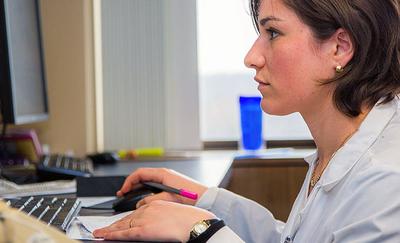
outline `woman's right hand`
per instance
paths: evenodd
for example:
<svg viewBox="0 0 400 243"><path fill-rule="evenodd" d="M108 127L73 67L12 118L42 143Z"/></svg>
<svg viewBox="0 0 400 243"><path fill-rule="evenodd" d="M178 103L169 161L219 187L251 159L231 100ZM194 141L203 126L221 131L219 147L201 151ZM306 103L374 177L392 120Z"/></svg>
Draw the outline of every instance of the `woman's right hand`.
<svg viewBox="0 0 400 243"><path fill-rule="evenodd" d="M117 192L117 196L122 196L126 193L130 191L137 185L142 181L157 182L162 184L179 189L185 189L194 192L198 194L199 199L208 188L207 187L192 179L173 170L168 169L164 168L141 168L136 170L128 176L120 190ZM137 207L147 204L155 200L160 200L176 202L191 205L195 205L196 200L189 199L176 194L171 193L167 192L162 192L152 195L148 196L138 202Z"/></svg>

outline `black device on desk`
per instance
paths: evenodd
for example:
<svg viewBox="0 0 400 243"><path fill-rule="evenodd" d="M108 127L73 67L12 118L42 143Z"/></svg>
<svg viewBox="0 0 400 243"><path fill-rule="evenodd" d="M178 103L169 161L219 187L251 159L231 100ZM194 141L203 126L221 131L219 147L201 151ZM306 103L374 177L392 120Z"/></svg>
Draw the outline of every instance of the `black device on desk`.
<svg viewBox="0 0 400 243"><path fill-rule="evenodd" d="M54 226L59 229L63 231L67 230L72 221L78 213L80 209L80 202L75 198L56 197L40 196L34 197L24 197L15 199L11 199L5 200L7 204L39 219L50 225Z"/></svg>
<svg viewBox="0 0 400 243"><path fill-rule="evenodd" d="M100 153L96 153L87 155L87 156L93 163L94 164L114 164L118 161L120 160L120 159L117 153L113 152L104 152Z"/></svg>
<svg viewBox="0 0 400 243"><path fill-rule="evenodd" d="M54 154L52 155L46 155L42 156L39 162L36 167L37 171L38 179L41 181L55 180L66 179L72 179L76 177L90 177L93 173L93 163L89 159L85 159L69 156L58 154Z"/></svg>
<svg viewBox="0 0 400 243"><path fill-rule="evenodd" d="M76 177L89 177L93 175L94 168L93 170L94 165L101 164L115 164L119 159L118 154L111 152L105 152L101 153L89 154L86 158L81 158L59 154L47 155L42 156L37 166L37 174L40 181L56 180L65 179L72 179Z"/></svg>
<svg viewBox="0 0 400 243"><path fill-rule="evenodd" d="M161 192L161 190L157 188L143 184L142 185L125 194L124 196L116 200L113 204L113 209L118 212L122 212L129 211L136 209L136 205L140 200L149 195L153 193L157 193Z"/></svg>

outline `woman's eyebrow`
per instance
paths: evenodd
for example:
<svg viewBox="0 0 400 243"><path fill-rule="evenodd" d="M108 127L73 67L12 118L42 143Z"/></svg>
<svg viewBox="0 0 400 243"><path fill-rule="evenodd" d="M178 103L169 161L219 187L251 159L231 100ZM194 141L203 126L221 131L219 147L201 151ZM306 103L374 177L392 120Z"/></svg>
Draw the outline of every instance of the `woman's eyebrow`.
<svg viewBox="0 0 400 243"><path fill-rule="evenodd" d="M268 16L264 18L263 18L260 20L259 21L260 26L265 26L265 24L269 21L281 21L283 20L273 16Z"/></svg>

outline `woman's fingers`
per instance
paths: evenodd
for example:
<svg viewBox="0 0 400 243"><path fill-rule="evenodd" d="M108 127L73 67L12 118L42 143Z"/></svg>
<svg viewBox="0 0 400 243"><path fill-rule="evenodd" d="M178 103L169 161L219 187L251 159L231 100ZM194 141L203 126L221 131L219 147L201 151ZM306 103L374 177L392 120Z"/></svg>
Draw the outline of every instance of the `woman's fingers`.
<svg viewBox="0 0 400 243"><path fill-rule="evenodd" d="M163 183L165 174L168 170L169 169L161 168L139 168L127 177L123 184L121 188L117 193L118 196L121 196L126 193L132 190L133 186L134 186L140 183L140 181L151 181L161 183Z"/></svg>
<svg viewBox="0 0 400 243"><path fill-rule="evenodd" d="M127 220L121 221L117 222L119 223L114 223L106 227L99 229L95 229L97 230L93 231L93 235L96 237L103 237L110 232L111 232L128 229L130 228L130 221L128 218Z"/></svg>
<svg viewBox="0 0 400 243"><path fill-rule="evenodd" d="M141 227L133 227L135 228L126 229L117 231L109 232L103 236L104 239L109 240L124 240L128 241L133 239L138 240L147 240L149 237L143 234L143 231Z"/></svg>
<svg viewBox="0 0 400 243"><path fill-rule="evenodd" d="M181 204L172 202L158 200L154 200L149 203L137 209L135 214L131 214L132 217L119 221L114 224L102 229L97 230L93 233L95 237L100 237L111 240L144 240L161 241L165 242L174 241L186 242L188 240L190 229L194 223L202 219L210 219L216 217L211 212L191 206Z"/></svg>
<svg viewBox="0 0 400 243"><path fill-rule="evenodd" d="M140 225L140 218L131 217L124 220L120 220L104 228L98 229L96 229L93 233L94 236L104 238L105 235L111 232L119 231L124 230L128 230L135 227L139 227Z"/></svg>
<svg viewBox="0 0 400 243"><path fill-rule="evenodd" d="M93 231L93 235L96 237L103 237L106 233L118 230L127 229L133 226L134 222L139 223L138 219L141 215L146 206L144 206L140 209L134 210L132 213L122 218L108 226L103 228L97 229Z"/></svg>
<svg viewBox="0 0 400 243"><path fill-rule="evenodd" d="M137 203L136 208L138 208L144 205L148 204L153 201L157 200L161 200L175 202L181 202L179 196L166 192L162 192L160 193L154 194L147 196L141 200Z"/></svg>
<svg viewBox="0 0 400 243"><path fill-rule="evenodd" d="M140 168L128 176L121 188L117 193L118 196L122 196L128 192L135 189L136 186L140 184L141 181L148 181L160 183L165 185L179 189L183 189L197 193L199 199L207 189L207 187L201 184L186 176L175 171L164 168ZM184 198L174 195L173 199L169 197L174 202L179 202L185 204L191 205L195 205L196 200ZM168 200L165 198L157 198L163 200Z"/></svg>

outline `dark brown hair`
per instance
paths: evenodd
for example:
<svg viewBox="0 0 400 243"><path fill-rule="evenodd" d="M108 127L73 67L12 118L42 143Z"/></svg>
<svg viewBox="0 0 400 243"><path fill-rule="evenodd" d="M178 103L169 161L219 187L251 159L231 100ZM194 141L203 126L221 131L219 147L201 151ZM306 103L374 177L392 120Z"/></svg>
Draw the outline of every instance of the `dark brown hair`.
<svg viewBox="0 0 400 243"><path fill-rule="evenodd" d="M354 55L352 59L346 66L343 72L333 79L322 82L325 83L335 83L336 87L334 92L333 99L339 111L350 117L355 117L359 115L363 106L373 107L382 98L382 103L386 103L394 99L400 92L400 27L399 0L282 0L285 5L293 10L302 21L311 28L315 37L322 41L327 39L333 35L337 29L342 28L346 30L352 38L354 49ZM250 6L253 22L257 28L260 0L250 0Z"/></svg>

